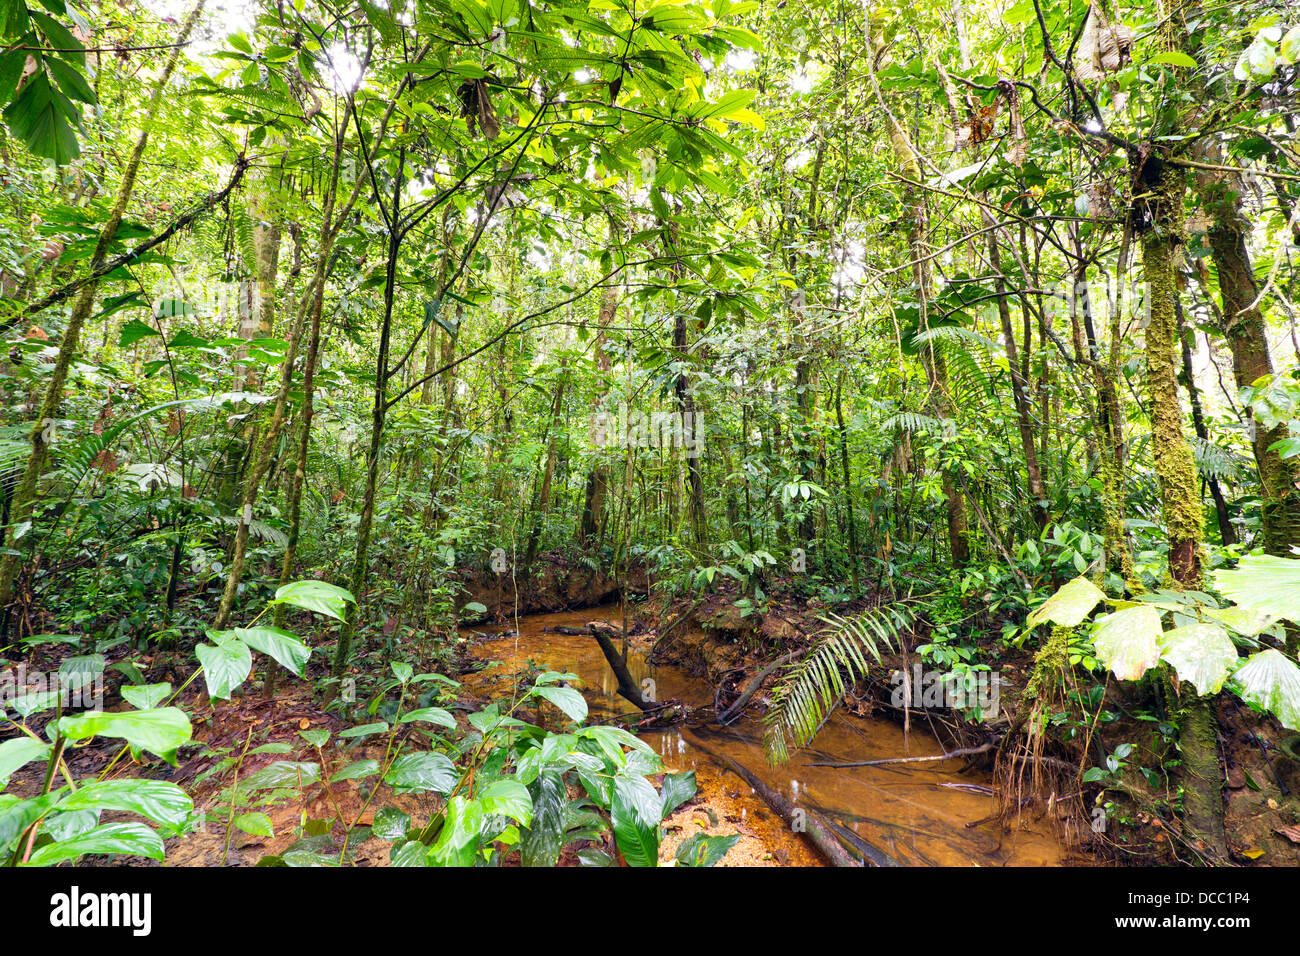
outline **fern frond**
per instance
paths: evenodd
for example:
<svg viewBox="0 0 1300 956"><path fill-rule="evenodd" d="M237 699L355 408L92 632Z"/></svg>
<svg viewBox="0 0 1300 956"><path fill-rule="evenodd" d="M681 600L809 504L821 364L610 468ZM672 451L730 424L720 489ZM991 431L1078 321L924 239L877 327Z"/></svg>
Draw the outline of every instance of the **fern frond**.
<svg viewBox="0 0 1300 956"><path fill-rule="evenodd" d="M769 761L777 765L788 759L790 742L799 748L808 745L854 681L867 676L871 660L879 663L882 649L897 646L899 633L908 629L915 623L915 615L907 606L897 603L871 609L849 619L830 614L820 619L827 625L818 635L816 643L803 658L789 667L775 690L772 708L765 719L764 745Z"/></svg>
<svg viewBox="0 0 1300 956"><path fill-rule="evenodd" d="M1206 440L1197 437L1192 439L1192 445L1195 462L1202 476L1207 479L1225 479L1231 481L1239 481L1245 460L1238 454Z"/></svg>
<svg viewBox="0 0 1300 956"><path fill-rule="evenodd" d="M965 346L972 345L991 352L1002 351L1002 344L974 329L956 325L950 326L937 326L915 333L912 337L912 341L916 346L921 346L932 341L953 343L960 347L953 351L965 351Z"/></svg>
<svg viewBox="0 0 1300 956"><path fill-rule="evenodd" d="M288 545L288 537L284 532L274 526L260 520L254 519L249 524L249 533L254 537L282 548ZM214 520L227 525L237 527L240 520L238 516L217 515Z"/></svg>
<svg viewBox="0 0 1300 956"><path fill-rule="evenodd" d="M882 429L887 431L898 430L915 434L919 433L940 435L955 429L955 423L952 419L944 418L938 418L911 411L900 411L886 419L882 424Z"/></svg>

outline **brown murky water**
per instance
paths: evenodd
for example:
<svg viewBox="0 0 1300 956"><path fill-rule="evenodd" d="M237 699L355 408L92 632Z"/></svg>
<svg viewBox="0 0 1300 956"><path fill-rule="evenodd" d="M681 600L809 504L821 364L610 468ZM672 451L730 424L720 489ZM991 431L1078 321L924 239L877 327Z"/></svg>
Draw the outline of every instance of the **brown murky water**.
<svg viewBox="0 0 1300 956"><path fill-rule="evenodd" d="M717 755L730 756L798 806L811 807L848 828L904 865L1044 866L1063 863L1064 847L1044 828L1020 829L1004 834L992 824L966 827L989 816L995 809L987 775L977 772L957 773L961 762L840 769L808 766L817 761L853 761L943 753L939 743L915 727L906 741L902 729L889 721L858 718L836 713L817 736L811 750L793 753L788 765L769 767L764 758L761 723L747 718L730 727L684 728L641 735L671 768L715 775L726 772ZM531 661L540 668L577 673L593 715L627 714L635 708L617 695L617 682L592 637L566 636L547 630L562 625L577 627L595 619L621 623L617 607L520 617L517 632L493 636L475 649L476 656L501 663L474 682L489 694L494 680L507 680ZM643 655L629 649L629 669L637 680L653 679L656 700L679 699L694 707L712 703L713 688L673 666L650 667ZM741 815L770 820L766 806L736 776L729 776L731 790L743 792ZM783 828L769 827L767 839L785 842L788 855L797 862L809 858L801 839Z"/></svg>

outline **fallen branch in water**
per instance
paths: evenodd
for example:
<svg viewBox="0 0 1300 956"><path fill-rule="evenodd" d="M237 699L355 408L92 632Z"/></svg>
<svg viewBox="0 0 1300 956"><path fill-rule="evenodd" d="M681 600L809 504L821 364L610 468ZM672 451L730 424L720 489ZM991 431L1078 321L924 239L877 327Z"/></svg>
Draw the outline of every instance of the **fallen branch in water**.
<svg viewBox="0 0 1300 956"><path fill-rule="evenodd" d="M862 838L852 830L827 815L826 821L843 843L857 851L865 861L876 867L898 867L903 865Z"/></svg>
<svg viewBox="0 0 1300 956"><path fill-rule="evenodd" d="M814 811L796 807L732 758L725 755L714 755L720 757L730 769L744 780L764 802L796 832L802 832L822 853L833 866L840 867L855 867L861 865L852 859L839 840ZM796 826L796 819L802 824L801 830Z"/></svg>
<svg viewBox="0 0 1300 956"><path fill-rule="evenodd" d="M847 768L896 764L935 762L961 757L976 755L995 749L997 742L988 742L977 747L962 748L939 755L929 756L903 757L851 762L819 762L809 763L808 766L813 767Z"/></svg>
<svg viewBox="0 0 1300 956"><path fill-rule="evenodd" d="M717 720L722 726L726 726L739 716L744 707L750 699L760 688L765 680L781 666L796 656L800 652L791 652L774 661L758 673L734 703L717 714Z"/></svg>
<svg viewBox="0 0 1300 956"><path fill-rule="evenodd" d="M596 640L617 680L620 695L642 710L647 711L656 707L656 703L643 695L638 684L629 672L625 661L611 640L611 634L621 634L621 631L613 626L599 622L590 622L586 629Z"/></svg>

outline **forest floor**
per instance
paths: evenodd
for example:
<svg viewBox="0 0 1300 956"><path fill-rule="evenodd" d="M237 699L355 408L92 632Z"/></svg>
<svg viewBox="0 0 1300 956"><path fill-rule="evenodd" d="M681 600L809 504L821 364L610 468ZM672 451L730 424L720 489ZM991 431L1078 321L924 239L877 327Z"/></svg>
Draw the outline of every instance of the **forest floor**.
<svg viewBox="0 0 1300 956"><path fill-rule="evenodd" d="M231 700L213 704L195 683L178 702L192 717L197 749L184 750L177 768L160 762L136 764L115 740L98 739L68 752L67 762L78 779L98 775L112 764L111 776L149 777L179 784L213 817L202 831L167 841L167 864L187 866L253 865L292 849L343 858L359 866L387 866L390 842L368 833L377 808L394 805L421 823L437 810L438 797L394 794L385 784L371 790L355 780L288 788L270 805L232 809L226 801L234 772L210 773L221 760L247 752L236 771L241 780L275 761L316 762L322 758L299 733L320 728L334 733L321 775L325 780L354 760L383 758L383 743L338 740L350 724L323 709L309 682L284 677L271 697L255 681ZM725 589L702 600L643 601L630 605L641 632L667 634L653 648L652 661L679 666L718 688L724 706L775 656L810 644L828 608L777 583L770 588L766 613L744 615ZM1105 699L1121 716L1094 738L1088 752L1062 734L1051 735L1047 753L1075 765L1096 766L1123 741L1136 744L1128 762L1157 776L1130 773L1113 782L1107 798L1119 801L1119 825L1103 837L1059 827L1073 851L1085 859L1133 864L1192 862L1177 817L1165 799L1178 755L1149 720L1138 720L1141 684L1126 692L1111 682ZM1229 702L1219 712L1226 772L1226 821L1233 861L1240 865L1300 866L1300 761L1286 754L1295 745L1274 721ZM739 779L717 768L697 767L698 795L666 819L661 859L668 861L679 842L698 831L742 836L721 865L818 865L822 858L761 805ZM1015 724L1020 694L1036 662L1030 652L1001 647L990 637L987 660L1002 673L1001 718L986 724L966 724L926 711L923 725L948 749L991 737ZM590 604L616 596L618 589L606 577L548 558L546 575L526 598L487 604L497 617ZM902 719L889 700L890 684L883 678L856 686L843 705L847 714ZM228 825L235 814L254 809L270 817L272 836L253 836ZM188 655L158 654L148 680L182 679L191 668L175 664ZM28 797L40 791L42 767L36 763L15 773L9 792ZM41 647L28 666L56 670L66 646ZM466 678L483 664L473 658L472 641L453 668ZM328 653L313 655L308 677L323 677ZM771 678L750 704L759 712L770 702ZM907 656L885 654L882 671L907 665ZM353 844L344 848L344 820L354 821ZM1060 818L1065 814L1050 801L1032 810L1041 818L1050 807ZM867 606L861 602L834 608L842 616ZM482 693L469 679L462 693ZM468 698L463 711L487 702ZM560 865L578 864L570 851ZM120 865L147 862L122 857ZM111 686L105 699L119 699Z"/></svg>

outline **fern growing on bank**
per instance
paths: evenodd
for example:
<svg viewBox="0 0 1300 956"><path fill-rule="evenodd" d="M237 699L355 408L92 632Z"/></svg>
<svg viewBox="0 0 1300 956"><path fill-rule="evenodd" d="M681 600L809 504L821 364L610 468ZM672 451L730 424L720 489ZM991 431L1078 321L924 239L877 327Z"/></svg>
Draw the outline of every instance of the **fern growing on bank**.
<svg viewBox="0 0 1300 956"><path fill-rule="evenodd" d="M827 626L818 634L815 645L799 661L791 665L776 687L772 707L765 718L764 747L769 763L778 764L788 760L790 742L797 748L808 744L841 700L847 687L869 673L869 657L879 664L882 646L887 649L897 646L899 633L910 629L916 620L915 614L903 603L895 603L870 609L852 618L843 618L833 614L820 618Z"/></svg>

